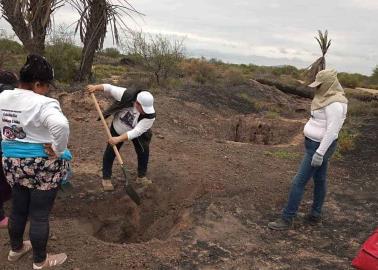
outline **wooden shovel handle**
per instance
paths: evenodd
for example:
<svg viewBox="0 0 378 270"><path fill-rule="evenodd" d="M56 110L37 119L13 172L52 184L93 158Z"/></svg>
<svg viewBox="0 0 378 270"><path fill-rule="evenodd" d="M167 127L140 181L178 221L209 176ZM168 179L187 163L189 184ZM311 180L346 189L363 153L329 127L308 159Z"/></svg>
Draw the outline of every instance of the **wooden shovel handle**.
<svg viewBox="0 0 378 270"><path fill-rule="evenodd" d="M103 124L107 134L109 140L110 139L112 138L109 128L104 117L100 107L94 94L92 93L91 92L91 96L93 100L97 111L100 117L101 121ZM122 165L124 164L121 156L116 146L114 145L113 144L113 149L119 163Z"/></svg>

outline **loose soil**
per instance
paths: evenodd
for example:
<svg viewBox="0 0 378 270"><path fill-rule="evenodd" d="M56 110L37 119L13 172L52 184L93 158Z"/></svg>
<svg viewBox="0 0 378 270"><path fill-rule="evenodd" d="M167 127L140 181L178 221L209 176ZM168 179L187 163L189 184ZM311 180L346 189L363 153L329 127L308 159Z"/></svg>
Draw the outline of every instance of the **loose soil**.
<svg viewBox="0 0 378 270"><path fill-rule="evenodd" d="M267 229L267 223L278 216L286 200L291 180L295 174L303 151L301 131L306 120L308 101L279 93L282 107L297 113L290 116L271 118L249 111L244 99L242 110L237 110L236 100L227 99L222 93L211 96L211 102L207 103L210 93L201 95L199 89L185 90L166 94L156 93L157 120L154 126L149 176L155 183L147 188L133 184L142 197L142 203L138 208L123 191L123 177L118 166L113 165L115 192L105 193L100 189L101 162L106 138L89 97L80 92L56 94L62 105L64 111L70 120L71 136L69 148L73 151L74 192L60 192L51 216L51 231L48 252L66 252L70 258L62 269L154 269L158 270L181 269L257 269L262 270L269 269L351 269L350 263L360 246L377 225L377 179L378 119L365 119L356 148L344 156L343 160L332 160L329 172L329 193L325 205L324 222L315 228L305 224L302 217L311 204L311 185L309 185L294 229L286 232L275 232ZM7 231L0 231L0 269L30 269L32 262L30 255L15 263L8 263L6 257L9 250ZM121 152L129 169L129 176L132 182L136 177L136 157L131 144L123 146ZM264 102L278 102L267 96L263 96ZM100 98L101 107L109 103L108 99ZM284 156L274 155L279 151L288 153ZM6 206L9 213L9 202Z"/></svg>

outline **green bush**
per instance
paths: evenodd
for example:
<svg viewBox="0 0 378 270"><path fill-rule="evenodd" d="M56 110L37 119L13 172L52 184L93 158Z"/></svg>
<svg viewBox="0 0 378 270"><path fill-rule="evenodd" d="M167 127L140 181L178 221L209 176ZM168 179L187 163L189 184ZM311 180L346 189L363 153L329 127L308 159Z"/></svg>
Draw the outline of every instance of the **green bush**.
<svg viewBox="0 0 378 270"><path fill-rule="evenodd" d="M338 74L338 78L342 86L351 88L362 87L365 85L368 79L368 77L357 73L351 74L342 72Z"/></svg>
<svg viewBox="0 0 378 270"><path fill-rule="evenodd" d="M378 101L376 101L364 102L350 97L349 101L350 101L348 105L348 115L353 117L372 116L378 116Z"/></svg>
<svg viewBox="0 0 378 270"><path fill-rule="evenodd" d="M295 67L290 65L276 66L259 66L252 64L247 65L240 65L240 67L244 69L246 71L255 75L256 76L268 76L270 75L275 77L279 77L285 75L291 76L292 77L296 79L299 79L301 75L301 71L299 70Z"/></svg>
<svg viewBox="0 0 378 270"><path fill-rule="evenodd" d="M80 63L81 55L81 48L72 44L61 42L55 42L53 44L46 46L45 55L47 59L52 65L54 67L55 77L58 80L64 82L69 82L74 80L77 71Z"/></svg>
<svg viewBox="0 0 378 270"><path fill-rule="evenodd" d="M244 75L242 70L238 68L229 68L224 72L223 77L227 86L235 86L244 84L247 82L247 78Z"/></svg>
<svg viewBox="0 0 378 270"><path fill-rule="evenodd" d="M23 46L17 42L16 41L5 38L1 38L0 36L0 52L7 52L15 54L23 54L24 52Z"/></svg>
<svg viewBox="0 0 378 270"><path fill-rule="evenodd" d="M54 29L49 41L48 41L45 52L45 55L47 59L52 65L54 67L55 77L58 81L66 82L70 82L74 80L81 61L81 48L75 45L73 37L73 33L67 32L65 27L61 25L58 29Z"/></svg>
<svg viewBox="0 0 378 270"><path fill-rule="evenodd" d="M122 57L122 55L118 49L116 48L107 48L103 50L99 53L102 55L105 56L112 58L118 58Z"/></svg>
<svg viewBox="0 0 378 270"><path fill-rule="evenodd" d="M376 85L378 85L378 64L373 71L373 73L369 79L370 79L370 83Z"/></svg>
<svg viewBox="0 0 378 270"><path fill-rule="evenodd" d="M218 77L218 73L215 65L210 63L203 58L199 59L191 59L183 62L181 66L182 70L183 70L184 76L192 78L194 81L198 83L203 85L209 83L209 84L213 84L217 78Z"/></svg>
<svg viewBox="0 0 378 270"><path fill-rule="evenodd" d="M355 145L356 138L358 137L358 133L352 133L351 130L346 127L340 131L338 138L338 146L334 155L336 159L342 159L343 155L344 154L354 149Z"/></svg>
<svg viewBox="0 0 378 270"><path fill-rule="evenodd" d="M106 65L98 64L100 65L95 65L93 66L93 70L95 78L101 80L110 78L113 76L119 77L123 75L127 72L127 68L123 66Z"/></svg>
<svg viewBox="0 0 378 270"><path fill-rule="evenodd" d="M19 69L19 65L25 60L25 52L22 45L19 43L13 40L13 37L9 35L4 31L0 31L0 68L3 68L14 71Z"/></svg>
<svg viewBox="0 0 378 270"><path fill-rule="evenodd" d="M294 78L298 78L300 74L297 68L293 66L288 65L284 65L284 66L271 67L272 71L272 74L277 76L286 75L290 75L294 77Z"/></svg>

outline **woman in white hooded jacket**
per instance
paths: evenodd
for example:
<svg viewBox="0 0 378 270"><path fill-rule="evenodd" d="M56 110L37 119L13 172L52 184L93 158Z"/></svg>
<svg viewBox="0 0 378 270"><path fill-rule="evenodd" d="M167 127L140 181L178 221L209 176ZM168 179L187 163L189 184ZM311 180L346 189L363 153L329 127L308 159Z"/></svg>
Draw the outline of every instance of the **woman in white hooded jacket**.
<svg viewBox="0 0 378 270"><path fill-rule="evenodd" d="M311 117L304 128L305 142L305 154L297 174L294 178L286 207L283 210L281 217L277 220L268 224L269 228L275 230L285 230L291 228L301 202L306 184L312 177L314 180L314 188L313 203L310 211L306 218L308 222L315 224L321 220L322 207L325 199L327 183L326 178L328 167L328 162L336 148L338 135L346 118L348 101L345 95L344 91L337 78L337 74L336 70L323 70L318 73L315 81L308 86L315 88L315 92L311 107Z"/></svg>

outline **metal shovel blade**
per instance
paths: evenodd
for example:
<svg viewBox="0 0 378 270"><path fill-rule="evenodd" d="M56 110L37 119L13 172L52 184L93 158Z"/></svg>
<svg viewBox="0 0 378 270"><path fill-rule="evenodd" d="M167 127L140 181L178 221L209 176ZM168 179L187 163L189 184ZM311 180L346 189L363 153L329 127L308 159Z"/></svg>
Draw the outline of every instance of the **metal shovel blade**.
<svg viewBox="0 0 378 270"><path fill-rule="evenodd" d="M141 200L139 195L138 194L131 185L128 180L127 175L127 169L125 165L122 165L122 169L125 179L125 190L129 197L138 205L142 204L141 203Z"/></svg>

